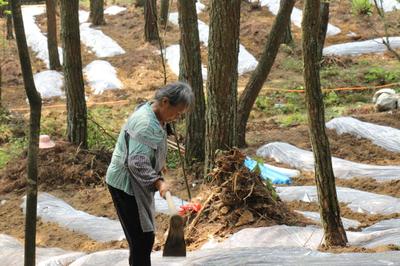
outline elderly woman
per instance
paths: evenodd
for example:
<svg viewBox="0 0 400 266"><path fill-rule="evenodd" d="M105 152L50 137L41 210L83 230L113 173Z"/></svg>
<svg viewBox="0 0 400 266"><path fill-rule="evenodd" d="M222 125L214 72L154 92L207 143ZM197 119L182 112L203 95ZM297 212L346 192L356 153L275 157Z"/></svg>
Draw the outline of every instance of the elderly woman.
<svg viewBox="0 0 400 266"><path fill-rule="evenodd" d="M176 120L194 105L194 96L191 88L187 83L177 82L164 86L156 92L154 100L143 104L137 107L120 132L106 176L106 181L130 249L129 264L137 266L151 265L150 256L154 242L155 234L154 218L155 214L154 193L158 190L163 198L168 188L161 174L166 161L167 145L166 123Z"/></svg>

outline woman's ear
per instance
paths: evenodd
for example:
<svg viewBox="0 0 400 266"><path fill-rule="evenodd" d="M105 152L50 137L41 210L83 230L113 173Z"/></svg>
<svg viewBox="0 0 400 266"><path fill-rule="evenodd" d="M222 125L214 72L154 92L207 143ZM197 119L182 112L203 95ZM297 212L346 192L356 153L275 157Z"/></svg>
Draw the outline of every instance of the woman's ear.
<svg viewBox="0 0 400 266"><path fill-rule="evenodd" d="M169 104L169 99L167 97L163 97L161 101L163 105Z"/></svg>

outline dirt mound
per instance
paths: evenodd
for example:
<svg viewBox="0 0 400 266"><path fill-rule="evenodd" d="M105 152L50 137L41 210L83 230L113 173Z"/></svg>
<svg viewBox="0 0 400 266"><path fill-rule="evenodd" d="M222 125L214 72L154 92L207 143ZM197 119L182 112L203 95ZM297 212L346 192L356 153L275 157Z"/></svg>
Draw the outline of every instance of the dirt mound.
<svg viewBox="0 0 400 266"><path fill-rule="evenodd" d="M104 150L85 150L65 142L59 141L54 148L46 150L39 150L38 161L38 165L39 171L38 176L40 189L46 190L69 184L75 184L85 186L100 184L102 183L109 163L111 159L111 152ZM0 193L17 192L23 189L26 185L27 161L27 152L25 151L21 157L8 163L0 172Z"/></svg>
<svg viewBox="0 0 400 266"><path fill-rule="evenodd" d="M186 235L187 241L191 248L196 248L208 240L209 236L224 238L244 228L267 226L275 224L295 224L299 225L299 220L305 220L289 210L284 203L280 200L272 186L261 179L256 171L252 172L245 167L243 163L245 155L238 150L234 149L223 153L216 159L216 166L209 175L209 183L205 184L202 190L199 194L199 198L203 199L202 210L195 214L191 214L188 218L188 225L186 228Z"/></svg>

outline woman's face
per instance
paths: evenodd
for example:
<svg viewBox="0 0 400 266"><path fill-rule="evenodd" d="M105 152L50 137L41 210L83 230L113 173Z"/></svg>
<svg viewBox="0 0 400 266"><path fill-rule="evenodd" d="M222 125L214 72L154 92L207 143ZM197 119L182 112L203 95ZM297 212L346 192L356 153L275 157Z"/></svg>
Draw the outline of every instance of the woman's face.
<svg viewBox="0 0 400 266"><path fill-rule="evenodd" d="M174 121L178 119L184 114L185 114L187 110L187 106L183 104L179 104L175 106L171 105L169 102L168 98L164 97L166 98L163 98L160 104L160 108L159 113L161 120L166 123Z"/></svg>

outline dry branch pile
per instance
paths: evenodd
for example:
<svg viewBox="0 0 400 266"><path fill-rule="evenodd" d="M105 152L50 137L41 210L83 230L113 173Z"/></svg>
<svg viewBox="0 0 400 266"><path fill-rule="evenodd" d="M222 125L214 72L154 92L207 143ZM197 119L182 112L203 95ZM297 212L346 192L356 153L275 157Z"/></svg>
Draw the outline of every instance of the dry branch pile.
<svg viewBox="0 0 400 266"><path fill-rule="evenodd" d="M186 227L186 238L191 248L195 248L205 242L210 235L224 238L235 232L245 227L255 227L266 226L276 224L293 224L298 222L299 217L294 213L289 210L276 194L274 190L265 184L258 174L247 169L243 164L245 157L239 150L234 149L223 153L216 159L216 166L209 175L209 183L205 184L199 196L202 200L203 207L201 211L188 217L188 224Z"/></svg>

